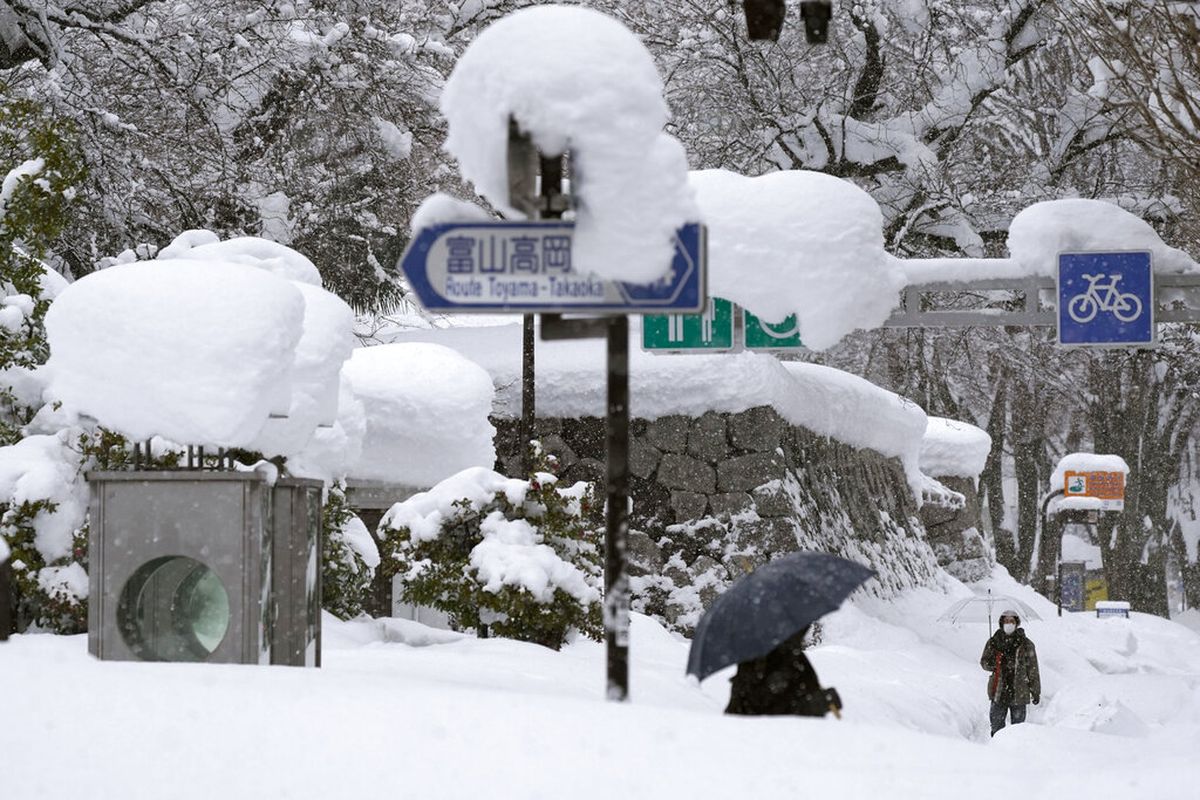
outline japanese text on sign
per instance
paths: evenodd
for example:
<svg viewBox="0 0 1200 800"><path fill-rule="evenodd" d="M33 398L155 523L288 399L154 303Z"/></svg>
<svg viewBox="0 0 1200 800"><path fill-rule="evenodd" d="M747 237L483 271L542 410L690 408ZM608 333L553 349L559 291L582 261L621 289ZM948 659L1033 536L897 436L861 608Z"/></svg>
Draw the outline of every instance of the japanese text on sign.
<svg viewBox="0 0 1200 800"><path fill-rule="evenodd" d="M512 236L488 234L484 235L457 235L446 238L446 272L453 275L494 274L502 273L532 275L543 274L563 275L571 270L571 238L566 235L546 235L538 237L524 235Z"/></svg>
<svg viewBox="0 0 1200 800"><path fill-rule="evenodd" d="M1125 484L1125 474L1118 471L1066 471L1064 481L1064 494L1068 497L1090 497L1102 500L1102 508L1110 510L1118 510L1123 508Z"/></svg>

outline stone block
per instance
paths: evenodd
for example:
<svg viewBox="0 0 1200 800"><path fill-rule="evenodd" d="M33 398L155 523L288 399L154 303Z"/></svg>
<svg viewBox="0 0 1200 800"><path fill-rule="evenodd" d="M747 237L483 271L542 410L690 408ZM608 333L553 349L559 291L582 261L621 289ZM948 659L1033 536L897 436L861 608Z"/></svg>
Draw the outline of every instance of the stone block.
<svg viewBox="0 0 1200 800"><path fill-rule="evenodd" d="M707 464L694 458L671 452L663 453L657 473L657 480L668 488L707 494L713 492L716 486L716 474L713 468Z"/></svg>
<svg viewBox="0 0 1200 800"><path fill-rule="evenodd" d="M640 439L631 439L629 454L629 469L631 474L640 478L649 478L657 467L662 454L657 448Z"/></svg>
<svg viewBox="0 0 1200 800"><path fill-rule="evenodd" d="M773 480L782 478L785 466L782 456L774 452L769 453L754 453L734 458L721 462L717 467L717 487L721 492L749 491Z"/></svg>
<svg viewBox="0 0 1200 800"><path fill-rule="evenodd" d="M655 575L661 574L664 564L664 560L661 548L644 532L633 530L627 531L626 547L628 574L633 577L650 574Z"/></svg>
<svg viewBox="0 0 1200 800"><path fill-rule="evenodd" d="M750 508L752 504L751 497L744 492L734 492L730 493L717 493L710 496L709 500L713 516L732 516Z"/></svg>
<svg viewBox="0 0 1200 800"><path fill-rule="evenodd" d="M606 456L606 419L598 417L583 417L562 420L560 435L579 457L603 460Z"/></svg>
<svg viewBox="0 0 1200 800"><path fill-rule="evenodd" d="M739 542L743 547L749 546L760 552L774 554L793 552L799 549L795 522L786 518L763 518L742 523L737 526Z"/></svg>
<svg viewBox="0 0 1200 800"><path fill-rule="evenodd" d="M795 511L792 499L784 489L781 481L772 481L752 490L750 495L753 500L758 514L762 517L782 517L790 515Z"/></svg>
<svg viewBox="0 0 1200 800"><path fill-rule="evenodd" d="M580 481L585 481L595 483L602 494L607 480L607 468L604 462L591 458L581 458L563 471L562 480L564 484L568 486Z"/></svg>
<svg viewBox="0 0 1200 800"><path fill-rule="evenodd" d="M578 459L575 453L558 434L548 434L540 440L544 451L556 459L558 468L557 474L562 475L566 469L576 463Z"/></svg>
<svg viewBox="0 0 1200 800"><path fill-rule="evenodd" d="M646 429L646 438L651 445L662 451L672 453L682 453L686 450L690 418L679 415L671 415L648 421Z"/></svg>
<svg viewBox="0 0 1200 800"><path fill-rule="evenodd" d="M732 445L739 450L766 452L772 452L783 445L783 434L787 424L771 407L761 406L730 416L729 422L729 435Z"/></svg>
<svg viewBox="0 0 1200 800"><path fill-rule="evenodd" d="M687 453L709 463L716 463L727 456L730 448L727 439L725 417L712 412L706 412L689 427L687 445Z"/></svg>
<svg viewBox="0 0 1200 800"><path fill-rule="evenodd" d="M703 518L707 509L708 497L702 493L683 491L676 491L671 493L670 500L671 507L674 512L676 522L685 522Z"/></svg>

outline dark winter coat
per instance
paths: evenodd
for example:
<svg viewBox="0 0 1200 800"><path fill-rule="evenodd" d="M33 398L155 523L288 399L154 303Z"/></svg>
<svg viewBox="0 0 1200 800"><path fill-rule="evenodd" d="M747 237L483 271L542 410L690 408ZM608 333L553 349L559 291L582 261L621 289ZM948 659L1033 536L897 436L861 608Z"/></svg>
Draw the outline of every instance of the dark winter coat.
<svg viewBox="0 0 1200 800"><path fill-rule="evenodd" d="M1023 628L1018 627L1011 636L999 630L989 639L983 651L980 662L982 668L992 673L988 683L988 697L992 702L1012 706L1023 706L1040 698L1041 690L1039 669L1034 644L1026 636Z"/></svg>
<svg viewBox="0 0 1200 800"><path fill-rule="evenodd" d="M762 658L739 663L737 672L731 680L731 697L725 712L729 714L756 715L789 715L824 716L829 710L829 706L814 670L803 652L804 630L784 642Z"/></svg>

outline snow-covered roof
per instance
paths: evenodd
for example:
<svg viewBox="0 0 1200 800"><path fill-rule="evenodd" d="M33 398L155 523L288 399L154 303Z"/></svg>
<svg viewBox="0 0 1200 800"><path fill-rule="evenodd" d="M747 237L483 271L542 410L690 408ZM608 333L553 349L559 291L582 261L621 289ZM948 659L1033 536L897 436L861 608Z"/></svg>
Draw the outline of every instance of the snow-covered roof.
<svg viewBox="0 0 1200 800"><path fill-rule="evenodd" d="M738 303L769 322L779 322L794 313L798 315L801 337L810 349L825 349L856 329L877 327L891 315L905 281L894 259L884 251L882 212L873 197L847 180L811 171L781 171L751 179L726 170L703 170L689 175L708 231L709 292Z"/></svg>
<svg viewBox="0 0 1200 800"><path fill-rule="evenodd" d="M495 461L493 438L495 431L489 420L495 390L488 373L448 347L425 343L397 343L356 349L343 368L343 376L361 407L363 416L361 454L344 468L349 478L386 481L418 487L432 486L467 467L492 467ZM344 428L352 430L355 426L348 421Z"/></svg>
<svg viewBox="0 0 1200 800"><path fill-rule="evenodd" d="M669 116L655 62L640 40L619 22L599 12L579 7L544 6L527 8L505 16L482 31L460 57L441 94L441 109L448 122L447 150L456 158L463 176L505 216L520 218L522 212L510 206L506 145L511 115L545 155L572 152L573 190L580 197L573 248L574 267L581 272L640 283L659 279L671 263L676 228L696 218L696 208L686 181L687 161L681 144L662 132Z"/></svg>
<svg viewBox="0 0 1200 800"><path fill-rule="evenodd" d="M919 462L921 471L928 475L937 476L976 478L982 473L992 446L991 437L983 430L968 423L941 417L929 417L921 445Z"/></svg>

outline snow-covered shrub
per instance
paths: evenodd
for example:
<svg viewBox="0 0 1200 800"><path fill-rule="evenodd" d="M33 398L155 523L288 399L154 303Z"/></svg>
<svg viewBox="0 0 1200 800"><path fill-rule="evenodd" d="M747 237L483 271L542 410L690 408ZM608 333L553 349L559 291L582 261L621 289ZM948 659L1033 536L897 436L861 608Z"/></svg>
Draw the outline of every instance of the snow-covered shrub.
<svg viewBox="0 0 1200 800"><path fill-rule="evenodd" d="M69 140L70 125L48 116L42 107L32 101L8 97L0 107L0 236L0 444L12 444L21 438L21 427L30 421L40 402L40 391L29 372L46 360L48 352L43 319L55 291L66 282L50 270L43 261L49 245L68 223L68 206L75 193L74 185L82 178L82 162Z"/></svg>
<svg viewBox="0 0 1200 800"><path fill-rule="evenodd" d="M375 543L363 522L352 512L346 500L343 484L335 484L328 492L322 514L322 607L342 619L350 619L361 613L380 558Z"/></svg>
<svg viewBox="0 0 1200 800"><path fill-rule="evenodd" d="M596 640L601 636L601 590L600 506L593 487L584 482L560 489L549 458L542 456L527 480L508 478L485 468L466 469L426 491L392 507L381 524L383 567L387 575L402 575L404 601L443 610L458 629L479 629L485 625L496 635L533 642L558 649L573 628Z"/></svg>

